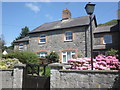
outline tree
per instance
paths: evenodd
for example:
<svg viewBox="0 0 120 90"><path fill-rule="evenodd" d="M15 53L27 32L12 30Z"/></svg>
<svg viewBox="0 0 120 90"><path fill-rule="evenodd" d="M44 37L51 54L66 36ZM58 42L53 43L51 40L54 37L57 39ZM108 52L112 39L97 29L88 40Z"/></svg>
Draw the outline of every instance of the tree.
<svg viewBox="0 0 120 90"><path fill-rule="evenodd" d="M117 24L117 20L112 20L105 23L97 25L99 26L106 26L113 25Z"/></svg>
<svg viewBox="0 0 120 90"><path fill-rule="evenodd" d="M20 34L15 40L17 40L25 37L28 36L29 29L26 25L23 29L22 27L22 30Z"/></svg>
<svg viewBox="0 0 120 90"><path fill-rule="evenodd" d="M5 45L5 43L4 36L2 35L0 35L0 50L2 50L2 53L6 48L7 50L7 47L3 45Z"/></svg>
<svg viewBox="0 0 120 90"><path fill-rule="evenodd" d="M14 40L13 41L11 44L12 45L8 48L13 49L14 47L14 41L21 39L27 36L28 36L29 29L26 25L25 27L20 30L22 30L19 36Z"/></svg>

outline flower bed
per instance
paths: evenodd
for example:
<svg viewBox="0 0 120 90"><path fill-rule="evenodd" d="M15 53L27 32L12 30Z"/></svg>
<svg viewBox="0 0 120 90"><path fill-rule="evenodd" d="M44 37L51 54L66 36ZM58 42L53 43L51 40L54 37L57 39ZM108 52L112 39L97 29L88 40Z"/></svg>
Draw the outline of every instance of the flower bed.
<svg viewBox="0 0 120 90"><path fill-rule="evenodd" d="M9 67L11 70L14 66L16 64L20 63L19 60L14 58L15 59L11 59L9 58L7 59L0 59L0 69L8 69Z"/></svg>
<svg viewBox="0 0 120 90"><path fill-rule="evenodd" d="M109 56L99 55L94 59L93 60L93 70L120 70L120 63L118 59L114 56ZM72 67L66 68L68 69L83 70L91 70L91 58L86 57L84 58L70 59L68 61L71 66Z"/></svg>

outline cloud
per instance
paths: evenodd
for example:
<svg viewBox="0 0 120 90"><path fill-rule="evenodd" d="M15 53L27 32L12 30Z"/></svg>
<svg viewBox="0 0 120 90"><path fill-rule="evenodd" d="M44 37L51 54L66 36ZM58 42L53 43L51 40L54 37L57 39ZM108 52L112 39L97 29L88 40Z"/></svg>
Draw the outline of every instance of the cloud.
<svg viewBox="0 0 120 90"><path fill-rule="evenodd" d="M44 16L51 20L53 20L53 17L51 15L47 14Z"/></svg>
<svg viewBox="0 0 120 90"><path fill-rule="evenodd" d="M26 3L25 6L29 8L36 13L38 13L40 11L40 7L32 3Z"/></svg>

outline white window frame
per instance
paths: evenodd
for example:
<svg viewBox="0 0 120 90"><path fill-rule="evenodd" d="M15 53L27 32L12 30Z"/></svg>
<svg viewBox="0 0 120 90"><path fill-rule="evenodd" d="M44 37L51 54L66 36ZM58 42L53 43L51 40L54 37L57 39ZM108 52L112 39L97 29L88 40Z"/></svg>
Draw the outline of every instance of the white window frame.
<svg viewBox="0 0 120 90"><path fill-rule="evenodd" d="M42 43L46 43L46 35L45 34L41 34L40 36L40 38L39 42ZM45 42L41 42L41 39L45 39ZM41 37L43 35L45 35L45 37Z"/></svg>
<svg viewBox="0 0 120 90"><path fill-rule="evenodd" d="M104 35L103 45L104 44L111 44L112 42L112 35ZM107 42L106 43L106 41L107 41Z"/></svg>
<svg viewBox="0 0 120 90"><path fill-rule="evenodd" d="M64 41L72 41L73 39L73 32L72 31L68 31L66 32L65 33ZM66 38L68 37L72 37L72 39L67 40ZM70 32L71 34L72 35L67 34L69 35L65 34Z"/></svg>
<svg viewBox="0 0 120 90"><path fill-rule="evenodd" d="M27 50L27 45L24 45L24 50Z"/></svg>
<svg viewBox="0 0 120 90"><path fill-rule="evenodd" d="M68 59L67 61L68 56L68 52L70 52L71 58L72 60L72 56L76 54L76 51L72 50L70 51L63 51L62 54L62 63L67 63L68 63ZM66 61L64 62L63 59L63 55L67 56L66 57ZM73 52L74 52L74 53L73 54Z"/></svg>
<svg viewBox="0 0 120 90"><path fill-rule="evenodd" d="M39 53L39 57L43 57L47 56L47 52L39 52L38 55ZM42 53L42 54L41 55L41 53ZM44 54L43 55L43 53L44 53ZM46 54L45 55L45 53L46 53Z"/></svg>
<svg viewBox="0 0 120 90"><path fill-rule="evenodd" d="M24 50L24 44L22 43L19 44L19 49L20 51Z"/></svg>

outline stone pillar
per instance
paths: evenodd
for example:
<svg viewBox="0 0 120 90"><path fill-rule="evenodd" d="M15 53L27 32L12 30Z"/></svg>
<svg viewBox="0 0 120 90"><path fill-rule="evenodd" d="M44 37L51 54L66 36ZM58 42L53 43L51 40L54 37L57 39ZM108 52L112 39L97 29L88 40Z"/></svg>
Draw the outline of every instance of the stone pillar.
<svg viewBox="0 0 120 90"><path fill-rule="evenodd" d="M60 78L60 74L59 70L62 69L63 69L63 65L59 63L53 63L48 65L51 69L50 82L50 88L61 88L60 85L61 87L60 82L61 82Z"/></svg>
<svg viewBox="0 0 120 90"><path fill-rule="evenodd" d="M13 81L13 88L22 88L23 78L23 73L26 66L25 64L17 64L14 66L14 70Z"/></svg>

